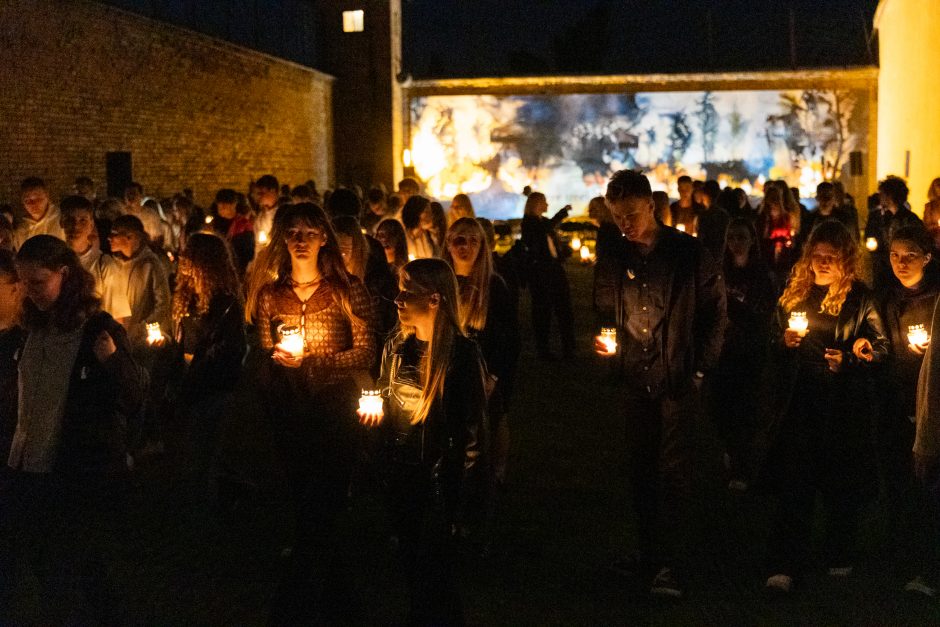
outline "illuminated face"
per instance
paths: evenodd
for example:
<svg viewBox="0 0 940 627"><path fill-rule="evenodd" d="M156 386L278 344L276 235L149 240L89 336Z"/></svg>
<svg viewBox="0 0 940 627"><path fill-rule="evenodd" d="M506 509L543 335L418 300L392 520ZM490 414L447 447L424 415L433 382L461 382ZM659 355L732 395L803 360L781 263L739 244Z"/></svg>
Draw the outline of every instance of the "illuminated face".
<svg viewBox="0 0 940 627"><path fill-rule="evenodd" d="M236 203L216 202L217 213L221 218L231 220L236 216Z"/></svg>
<svg viewBox="0 0 940 627"><path fill-rule="evenodd" d="M823 242L819 242L812 251L811 260L811 267L815 277L815 284L821 286L828 286L839 280L843 274L841 262L841 257L839 252L833 245Z"/></svg>
<svg viewBox="0 0 940 627"><path fill-rule="evenodd" d="M112 252L119 253L129 258L133 256L140 238L136 233L123 229L112 229L109 238L110 245Z"/></svg>
<svg viewBox="0 0 940 627"><path fill-rule="evenodd" d="M631 197L607 202L613 219L624 235L631 241L638 242L644 236L653 229L655 221L654 214L654 205L651 198Z"/></svg>
<svg viewBox="0 0 940 627"><path fill-rule="evenodd" d="M47 191L42 188L35 188L23 192L22 197L22 202L25 209L32 219L39 220L44 217L49 205L49 197Z"/></svg>
<svg viewBox="0 0 940 627"><path fill-rule="evenodd" d="M68 271L66 267L55 270L50 270L31 262L16 262L17 272L25 288L26 295L40 311L48 311L56 302L61 292L62 283Z"/></svg>
<svg viewBox="0 0 940 627"><path fill-rule="evenodd" d="M339 250L345 266L348 272L353 272L352 264L353 260L352 256L353 250L353 240L351 236L341 233L336 234Z"/></svg>
<svg viewBox="0 0 940 627"><path fill-rule="evenodd" d="M278 198L278 191L275 189L268 189L260 187L255 187L255 193L256 203L263 209L269 209L277 205Z"/></svg>
<svg viewBox="0 0 940 627"><path fill-rule="evenodd" d="M931 258L930 253L926 254L910 242L898 240L892 242L889 256L893 272L902 285L909 288L915 286L923 279L925 269Z"/></svg>
<svg viewBox="0 0 940 627"><path fill-rule="evenodd" d="M432 210L429 206L422 211L420 218L420 227L425 230L429 231L434 229L434 215Z"/></svg>
<svg viewBox="0 0 940 627"><path fill-rule="evenodd" d="M691 198L693 189L693 186L691 182L683 182L678 184L678 193L681 200L687 200Z"/></svg>
<svg viewBox="0 0 940 627"><path fill-rule="evenodd" d="M395 300L401 325L412 326L433 325L439 302L439 294L428 292L415 285L410 281L403 278L399 281L399 293Z"/></svg>
<svg viewBox="0 0 940 627"><path fill-rule="evenodd" d="M91 244L92 239L94 235L95 225L92 212L84 210L76 210L62 216L61 225L65 233L67 242L72 249L77 253L82 253L86 251Z"/></svg>
<svg viewBox="0 0 940 627"><path fill-rule="evenodd" d="M820 213L825 215L831 212L835 205L835 194L831 191L817 192L816 199Z"/></svg>
<svg viewBox="0 0 940 627"><path fill-rule="evenodd" d="M316 261L319 251L326 243L325 233L320 229L309 225L306 221L297 220L285 232L285 240L292 260L306 260L311 259Z"/></svg>
<svg viewBox="0 0 940 627"><path fill-rule="evenodd" d="M476 260L480 252L481 246L481 242L477 234L458 232L450 232L447 238L447 245L450 253L454 260L464 264L472 265Z"/></svg>

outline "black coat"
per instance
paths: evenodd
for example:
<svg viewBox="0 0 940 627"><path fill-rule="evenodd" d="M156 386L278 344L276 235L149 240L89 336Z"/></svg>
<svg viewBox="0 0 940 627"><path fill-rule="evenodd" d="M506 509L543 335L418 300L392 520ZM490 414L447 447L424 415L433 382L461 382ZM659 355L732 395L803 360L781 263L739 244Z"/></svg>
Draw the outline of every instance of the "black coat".
<svg viewBox="0 0 940 627"><path fill-rule="evenodd" d="M659 239L655 246L665 246L670 260L669 282L666 288L665 318L666 322L660 341L666 372L666 389L673 396L687 389L696 371L707 372L715 367L720 356L726 322L726 296L721 272L697 239L669 227L660 227ZM623 327L624 320L622 290L627 270L626 259L622 257L600 269L595 282L595 301L602 325ZM637 245L629 241L624 248Z"/></svg>
<svg viewBox="0 0 940 627"><path fill-rule="evenodd" d="M244 309L238 299L230 295L220 294L212 299L206 313L200 316L191 316L183 321L180 331L178 350L193 355L192 361L185 369L182 385L183 401L188 401L208 392L222 392L234 390L242 372L242 364L247 348L247 342L244 327Z"/></svg>
<svg viewBox="0 0 940 627"><path fill-rule="evenodd" d="M70 377L55 472L69 475L82 474L114 474L126 471L129 434L140 414L147 387L147 374L134 362L126 332L123 327L105 312L99 312L85 322L80 346ZM106 331L113 339L117 349L104 363L99 362L94 352L96 340L102 331Z"/></svg>

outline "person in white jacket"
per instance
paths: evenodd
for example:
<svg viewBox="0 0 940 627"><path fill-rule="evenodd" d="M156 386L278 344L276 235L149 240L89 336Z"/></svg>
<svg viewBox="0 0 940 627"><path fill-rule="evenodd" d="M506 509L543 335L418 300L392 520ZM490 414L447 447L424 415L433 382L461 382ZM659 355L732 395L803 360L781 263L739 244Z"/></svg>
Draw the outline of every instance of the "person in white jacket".
<svg viewBox="0 0 940 627"><path fill-rule="evenodd" d="M27 239L36 235L45 234L64 239L64 233L60 224L59 210L51 203L45 182L41 179L36 177L30 177L23 180L20 186L21 199L25 213L15 226L13 236L13 246L17 251Z"/></svg>

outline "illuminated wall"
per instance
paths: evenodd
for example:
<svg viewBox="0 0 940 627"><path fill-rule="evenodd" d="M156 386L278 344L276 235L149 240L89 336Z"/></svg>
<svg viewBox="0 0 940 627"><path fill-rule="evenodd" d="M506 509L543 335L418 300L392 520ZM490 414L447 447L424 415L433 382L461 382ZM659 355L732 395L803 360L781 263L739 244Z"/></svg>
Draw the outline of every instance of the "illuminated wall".
<svg viewBox="0 0 940 627"><path fill-rule="evenodd" d="M624 168L641 168L649 173L654 187L675 194L675 179L684 172L701 179L712 178L760 196L765 180L783 178L809 196L820 180L838 178L848 163L851 151L867 151L869 120L869 93L858 89L811 90L681 91L595 94L513 95L431 95L410 100L412 157L416 173L425 182L429 194L445 200L460 192L469 194L479 214L499 219L521 215L523 200L519 193L526 184L546 193L552 206L572 205L577 213L585 210L590 197L603 194L609 173Z"/></svg>
<svg viewBox="0 0 940 627"><path fill-rule="evenodd" d="M910 205L918 213L922 212L929 184L933 178L940 176L940 99L937 88L937 71L940 66L940 3L936 0L882 0L875 19L880 48L880 70L878 82L878 143L877 170L879 179L891 173L906 177L911 190Z"/></svg>

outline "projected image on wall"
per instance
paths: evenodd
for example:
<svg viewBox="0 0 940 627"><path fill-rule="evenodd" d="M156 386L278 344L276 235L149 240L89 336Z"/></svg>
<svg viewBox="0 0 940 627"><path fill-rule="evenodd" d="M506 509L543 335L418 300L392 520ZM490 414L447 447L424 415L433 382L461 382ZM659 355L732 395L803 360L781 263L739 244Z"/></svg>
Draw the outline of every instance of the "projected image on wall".
<svg viewBox="0 0 940 627"><path fill-rule="evenodd" d="M782 178L808 196L819 181L838 178L853 151L867 148L867 101L862 91L789 91L659 92L624 94L579 94L536 96L431 96L411 99L411 156L416 174L424 181L428 194L446 201L458 193L469 194L478 214L497 219L520 217L524 200L520 193L526 185L545 193L555 209L570 203L577 214L585 211L590 198L603 194L609 173L624 168L640 168L649 174L655 188L676 195L675 180L681 174L741 187L751 195L761 195L764 181Z"/></svg>

